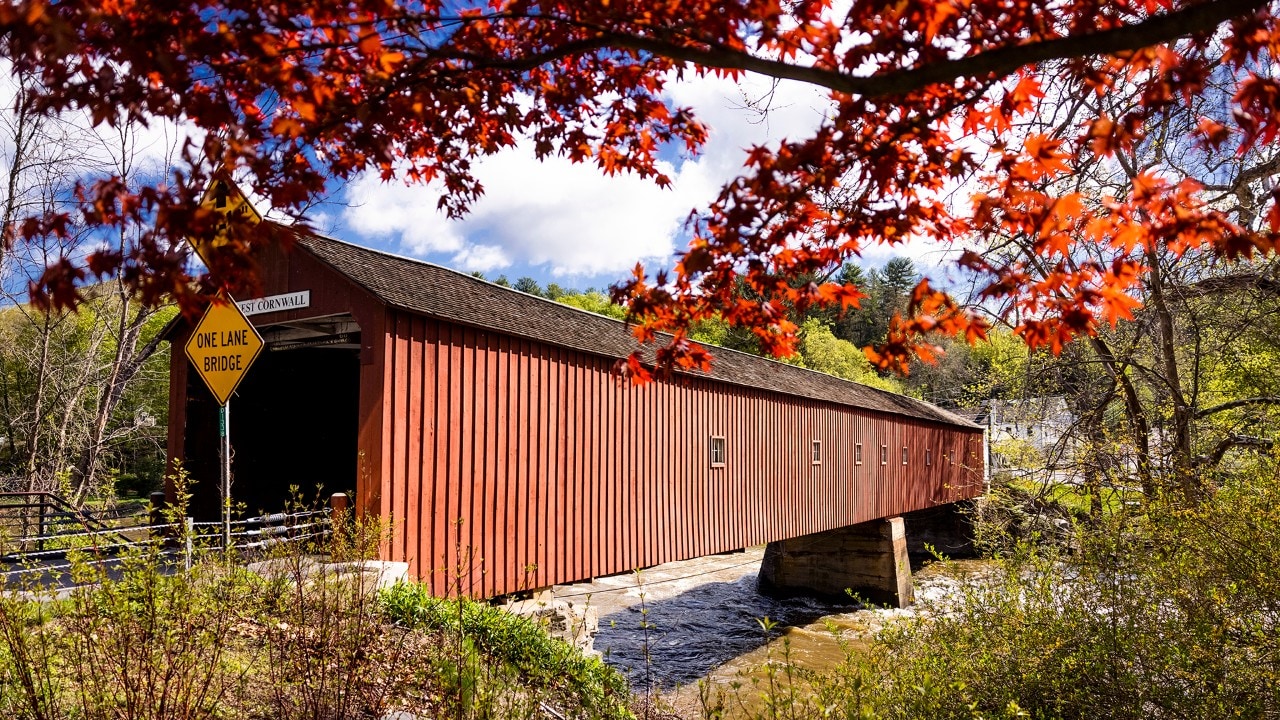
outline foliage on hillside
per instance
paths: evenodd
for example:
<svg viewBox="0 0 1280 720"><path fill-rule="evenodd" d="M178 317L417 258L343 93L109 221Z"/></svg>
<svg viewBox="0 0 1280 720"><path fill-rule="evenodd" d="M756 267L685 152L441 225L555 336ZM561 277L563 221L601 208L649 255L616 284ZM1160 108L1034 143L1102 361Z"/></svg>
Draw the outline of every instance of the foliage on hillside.
<svg viewBox="0 0 1280 720"><path fill-rule="evenodd" d="M160 344L159 333L176 312L173 307L154 312L120 300L104 287L75 312L44 314L19 304L0 309L0 477L5 478L6 489L54 491L79 500L92 496L113 496L116 491L144 493L157 488L163 471L163 442L168 413L168 346Z"/></svg>

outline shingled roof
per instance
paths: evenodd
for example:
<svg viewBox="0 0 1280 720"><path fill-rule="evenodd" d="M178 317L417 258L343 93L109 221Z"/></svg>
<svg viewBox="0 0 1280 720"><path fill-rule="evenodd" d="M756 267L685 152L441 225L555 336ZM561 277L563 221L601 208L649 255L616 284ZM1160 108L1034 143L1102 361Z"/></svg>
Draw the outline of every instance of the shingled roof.
<svg viewBox="0 0 1280 720"><path fill-rule="evenodd" d="M448 268L308 233L297 237L298 245L389 305L410 312L612 358L625 358L640 346L624 322L488 282ZM929 421L977 429L973 423L930 404L821 373L730 349L708 346L715 359L708 373L692 373L728 383Z"/></svg>

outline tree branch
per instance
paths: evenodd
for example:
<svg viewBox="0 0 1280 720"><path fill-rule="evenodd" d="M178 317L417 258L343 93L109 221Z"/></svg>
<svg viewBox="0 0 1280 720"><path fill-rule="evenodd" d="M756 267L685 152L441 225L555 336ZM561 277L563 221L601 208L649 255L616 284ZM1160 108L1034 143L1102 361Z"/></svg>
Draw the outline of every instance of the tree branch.
<svg viewBox="0 0 1280 720"><path fill-rule="evenodd" d="M1177 287L1176 292L1181 299L1192 299L1229 293L1255 290L1280 297L1280 280L1260 273L1248 272L1206 278L1190 284Z"/></svg>
<svg viewBox="0 0 1280 720"><path fill-rule="evenodd" d="M1229 410L1250 405L1280 405L1280 396L1258 396L1235 400L1206 408L1197 411L1195 417L1198 419Z"/></svg>
<svg viewBox="0 0 1280 720"><path fill-rule="evenodd" d="M1269 449L1274 446L1274 440L1253 436L1240 435L1232 433L1219 442L1207 460L1208 465L1217 466L1221 462L1227 451L1234 447L1251 447L1261 450Z"/></svg>
<svg viewBox="0 0 1280 720"><path fill-rule="evenodd" d="M1239 176L1229 185L1204 185L1205 190L1231 193L1236 191L1242 186L1280 173L1280 154L1240 172Z"/></svg>
<svg viewBox="0 0 1280 720"><path fill-rule="evenodd" d="M965 77L1003 76L1029 64L1043 61L1128 52L1212 30L1223 23L1265 7L1270 0L1210 0L1133 24L1106 30L1000 47L949 61L931 62L915 68L859 77L831 69L791 64L783 61L754 56L744 50L702 43L698 45L596 27L598 35L525 57L508 59L469 57L479 67L526 71L554 60L591 50L614 48L637 50L710 68L747 71L779 79L794 80L851 95L867 97L905 94L931 85ZM566 18L532 17L538 19L572 23Z"/></svg>

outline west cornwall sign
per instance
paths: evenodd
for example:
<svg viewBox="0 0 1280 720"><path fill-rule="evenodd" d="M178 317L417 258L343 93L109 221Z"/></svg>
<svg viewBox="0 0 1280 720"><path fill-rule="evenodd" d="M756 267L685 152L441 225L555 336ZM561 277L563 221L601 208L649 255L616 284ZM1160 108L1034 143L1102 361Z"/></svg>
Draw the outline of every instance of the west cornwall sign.
<svg viewBox="0 0 1280 720"><path fill-rule="evenodd" d="M237 301L236 304L244 316L249 316L272 312L306 308L310 306L310 289L297 292L251 299L242 301Z"/></svg>

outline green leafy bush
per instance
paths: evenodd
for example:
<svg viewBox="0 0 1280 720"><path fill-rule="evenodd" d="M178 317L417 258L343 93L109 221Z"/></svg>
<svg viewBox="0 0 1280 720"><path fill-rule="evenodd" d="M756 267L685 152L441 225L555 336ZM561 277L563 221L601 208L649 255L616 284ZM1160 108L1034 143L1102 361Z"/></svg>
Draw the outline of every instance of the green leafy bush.
<svg viewBox="0 0 1280 720"><path fill-rule="evenodd" d="M1273 471L1260 476L1235 479L1206 499L1193 504L1152 499L1142 511L1116 512L1090 528L1076 526L1072 552L1041 543L1017 542L992 564L989 574L964 584L958 595L921 608L918 615L890 624L869 649L850 653L840 670L811 679L812 698L821 713L838 717L881 718L1177 718L1274 717L1280 701L1280 478Z"/></svg>
<svg viewBox="0 0 1280 720"><path fill-rule="evenodd" d="M514 676L522 686L543 691L550 697L578 708L584 718L629 718L629 691L624 677L597 659L586 657L567 643L549 636L533 622L483 603L461 598L449 599L433 597L424 585L401 584L382 592L382 611L389 619L413 628L438 632L447 638L457 638L455 650L465 662L454 662L457 668L472 666L476 659L472 654L476 652L497 666L498 677ZM468 692L473 698L478 690L466 687L476 680L455 669L455 682L462 684L464 702Z"/></svg>

